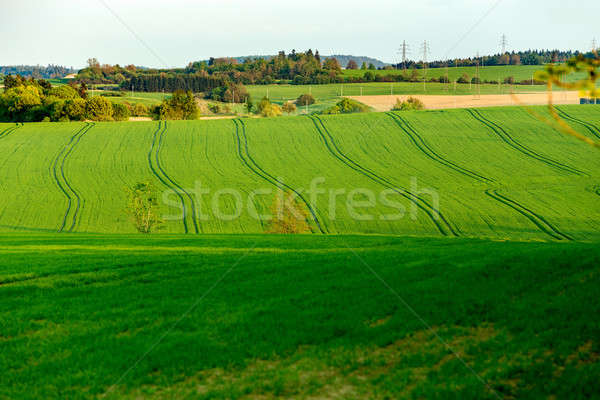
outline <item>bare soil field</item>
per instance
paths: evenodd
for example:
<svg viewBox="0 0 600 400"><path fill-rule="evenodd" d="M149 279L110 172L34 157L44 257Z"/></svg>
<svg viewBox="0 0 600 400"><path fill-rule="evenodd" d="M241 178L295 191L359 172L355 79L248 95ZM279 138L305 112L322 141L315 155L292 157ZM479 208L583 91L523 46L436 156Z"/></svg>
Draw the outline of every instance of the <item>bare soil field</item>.
<svg viewBox="0 0 600 400"><path fill-rule="evenodd" d="M378 111L389 111L399 98L402 102L409 97L413 97L417 98L423 102L426 109L436 109L459 108L503 106L518 105L540 105L547 104L548 100L548 92L516 94L516 99L511 95L460 95L456 96L450 95L386 95L364 96L346 96L369 106ZM553 92L553 102L556 104L578 104L580 95L577 91Z"/></svg>

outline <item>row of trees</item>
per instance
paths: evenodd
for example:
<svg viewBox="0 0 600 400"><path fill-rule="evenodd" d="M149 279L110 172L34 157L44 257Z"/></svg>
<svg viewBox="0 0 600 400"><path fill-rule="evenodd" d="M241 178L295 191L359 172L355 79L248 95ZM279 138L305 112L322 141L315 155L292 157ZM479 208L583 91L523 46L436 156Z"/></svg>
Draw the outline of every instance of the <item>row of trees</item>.
<svg viewBox="0 0 600 400"><path fill-rule="evenodd" d="M186 68L178 69L146 69L138 68L132 65L125 66L101 64L95 59L88 60L88 66L80 71L77 76L77 80L91 84L116 83L125 89L134 89L144 91L161 91L190 90L194 92L206 91L222 85L226 81L245 84L267 84L284 81L294 83L326 83L339 82L338 78L342 69L336 58L329 58L322 61L318 51L314 53L310 50L304 53L293 52L288 54L282 51L277 56L270 59L258 58L247 58L241 63L231 58L213 58L208 61L190 63Z"/></svg>
<svg viewBox="0 0 600 400"><path fill-rule="evenodd" d="M478 64L487 66L510 65L541 65L551 63L563 63L575 56L582 54L578 51L544 50L533 50L529 50L507 53L500 53L489 56L462 58L458 58L447 60L430 61L424 64L429 68L441 68L447 66L475 66ZM423 62L410 60L405 63L396 64L391 68L398 69L423 68ZM593 58L593 53L583 54L588 57Z"/></svg>
<svg viewBox="0 0 600 400"><path fill-rule="evenodd" d="M180 90L185 91L191 91L195 93L210 91L225 84L228 80L218 76L211 76L206 73L184 74L169 75L165 73L158 74L147 74L135 76L128 80L123 81L119 84L122 90L132 90L146 92L172 92Z"/></svg>
<svg viewBox="0 0 600 400"><path fill-rule="evenodd" d="M20 65L12 66L0 66L0 75L19 75L27 77L32 77L36 79L62 78L69 74L78 72L72 68L56 65L48 64L50 65L44 66L37 65L37 66Z"/></svg>

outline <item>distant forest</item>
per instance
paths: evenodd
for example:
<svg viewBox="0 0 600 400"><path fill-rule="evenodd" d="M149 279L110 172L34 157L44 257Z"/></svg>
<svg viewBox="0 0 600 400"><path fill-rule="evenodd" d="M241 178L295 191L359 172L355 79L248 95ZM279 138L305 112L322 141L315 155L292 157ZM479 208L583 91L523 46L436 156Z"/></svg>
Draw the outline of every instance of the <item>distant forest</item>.
<svg viewBox="0 0 600 400"><path fill-rule="evenodd" d="M32 77L36 79L43 79L62 78L67 75L73 73L77 73L76 69L66 67L57 65L50 65L46 66L29 66L25 65L9 66L0 66L0 75L19 75L25 77Z"/></svg>
<svg viewBox="0 0 600 400"><path fill-rule="evenodd" d="M581 53L578 51L544 50L525 50L527 51L509 52L503 54L499 53L494 55L468 58L459 58L448 60L441 60L424 63L429 68L442 68L446 66L472 66L483 65L487 66L508 65L541 65L553 62L558 63L563 62ZM423 62L410 60L406 64L400 63L393 65L394 69L415 68L419 69L423 68ZM593 57L593 55L590 51L586 56Z"/></svg>
<svg viewBox="0 0 600 400"><path fill-rule="evenodd" d="M422 62L411 60L405 64L385 65L377 60L365 57L342 56L326 57L309 49L305 52L289 52L281 51L275 56L255 56L224 58L213 58L203 61L190 62L186 67L180 68L157 69L140 67L129 65L125 66L102 64L94 58L88 60L88 66L77 73L76 81L88 84L118 84L121 89L152 92L160 91L171 92L178 90L188 90L194 92L209 92L216 88L236 85L284 83L291 84L320 84L339 83L416 81L421 79L415 71L424 67ZM464 58L445 61L434 61L424 64L429 68L439 68L447 66L541 65L552 62L562 62L580 53L576 51L544 50L529 50L471 58ZM41 77L63 76L72 71L64 67L37 67L36 72ZM343 69L364 70L363 74L344 74ZM398 73L376 74L376 69L398 70ZM19 67L11 67L5 73L20 74ZM33 71L23 68L21 72Z"/></svg>

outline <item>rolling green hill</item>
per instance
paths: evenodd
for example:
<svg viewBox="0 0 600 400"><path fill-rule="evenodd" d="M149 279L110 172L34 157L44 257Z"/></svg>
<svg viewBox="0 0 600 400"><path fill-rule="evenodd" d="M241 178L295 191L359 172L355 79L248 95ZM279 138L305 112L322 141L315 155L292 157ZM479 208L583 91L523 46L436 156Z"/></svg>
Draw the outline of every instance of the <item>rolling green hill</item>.
<svg viewBox="0 0 600 400"><path fill-rule="evenodd" d="M495 81L502 82L506 78L513 77L516 82L526 81L531 80L536 72L544 69L544 65L507 65L505 66L484 66L479 68L479 76L482 81ZM433 77L438 78L448 75L449 80L452 82L464 75L472 78L477 76L477 67L465 67L449 65L448 69L444 68L430 68L426 70L426 75L429 79ZM359 70L343 70L343 75L353 77L362 77L366 71L358 69ZM398 74L403 73L403 70L374 70L373 73L380 75ZM568 78L571 80L578 79L579 74L574 74ZM421 78L422 77L423 69L416 70ZM410 70L408 70L407 74L410 74Z"/></svg>
<svg viewBox="0 0 600 400"><path fill-rule="evenodd" d="M249 399L302 398L387 399L439 398L506 399L571 398L593 398L600 390L598 378L598 300L600 254L596 243L523 243L460 239L433 239L374 236L303 236L247 235L165 236L0 234L0 398L38 399L145 398Z"/></svg>
<svg viewBox="0 0 600 400"><path fill-rule="evenodd" d="M0 184L3 195L0 199L0 231L127 233L135 231L124 210L127 202L124 188L149 179L164 193L162 214L176 218L167 221L164 233L262 233L269 223L257 216L268 213L278 186L297 192L309 213L308 222L314 234L360 233L462 237L486 237L500 239L587 240L600 238L600 211L597 206L600 162L597 151L554 130L518 108L501 108L319 117L123 123L48 123L0 125ZM600 137L600 107L565 106L560 109L573 127L590 137ZM317 177L322 192L313 198L306 192ZM197 188L210 190L204 196L195 195ZM360 205L349 208L349 199ZM258 187L266 193L253 193Z"/></svg>
<svg viewBox="0 0 600 400"><path fill-rule="evenodd" d="M455 398L489 399L592 398L599 392L598 291L600 272L600 180L598 151L551 128L518 107L202 121L0 124L0 398L23 399L166 398L235 399L315 398L374 399ZM137 235L127 215L125 188L149 180L160 189L161 213L169 217L161 234ZM311 235L265 235L269 215L277 186L292 191L306 208ZM588 137L600 139L600 106L559 106L559 113L569 125ZM308 190L313 182L320 191L313 199Z"/></svg>

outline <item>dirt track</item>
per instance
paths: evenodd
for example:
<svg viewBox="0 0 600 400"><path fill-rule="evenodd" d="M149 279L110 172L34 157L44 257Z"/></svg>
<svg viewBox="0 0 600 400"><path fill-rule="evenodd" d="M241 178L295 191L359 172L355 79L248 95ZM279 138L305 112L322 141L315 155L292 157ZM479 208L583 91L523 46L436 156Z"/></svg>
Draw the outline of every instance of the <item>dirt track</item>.
<svg viewBox="0 0 600 400"><path fill-rule="evenodd" d="M526 105L540 105L547 104L548 100L548 92L537 93L516 94L518 101L517 103L511 95L483 95L479 96L469 95L460 95L456 96L448 95L389 95L361 96L345 96L374 108L378 111L389 111L396 102L397 99L404 100L409 97L414 97L420 99L424 104L426 109L466 108L477 107L506 106L523 104ZM553 92L553 100L555 104L579 104L579 93L576 91Z"/></svg>

